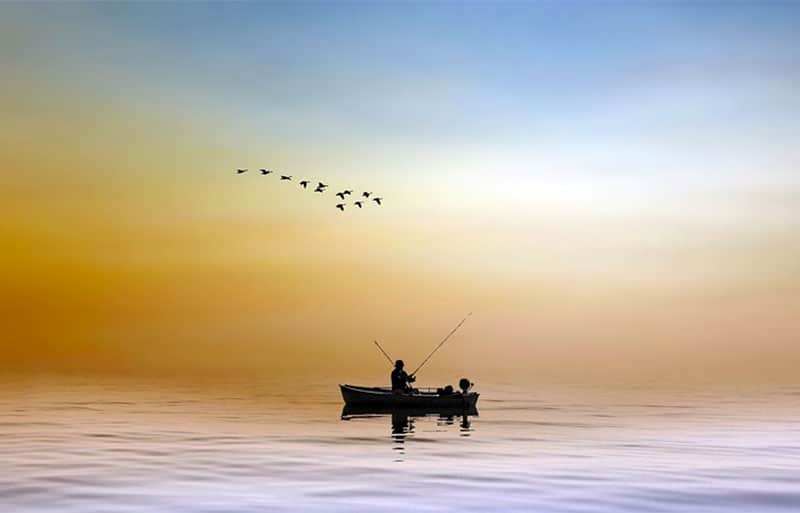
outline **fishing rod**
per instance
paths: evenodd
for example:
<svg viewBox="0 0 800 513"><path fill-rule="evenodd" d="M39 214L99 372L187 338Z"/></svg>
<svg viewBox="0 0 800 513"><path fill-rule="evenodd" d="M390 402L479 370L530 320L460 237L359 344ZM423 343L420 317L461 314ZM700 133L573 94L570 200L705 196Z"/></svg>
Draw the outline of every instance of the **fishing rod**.
<svg viewBox="0 0 800 513"><path fill-rule="evenodd" d="M423 361L411 375L409 375L413 377L428 361L444 344L464 323L472 314L471 312L457 324L450 332L436 347Z"/></svg>
<svg viewBox="0 0 800 513"><path fill-rule="evenodd" d="M384 350L377 341L378 340L374 340L373 342L390 363L391 364L393 365L394 364L391 358L390 357Z"/></svg>

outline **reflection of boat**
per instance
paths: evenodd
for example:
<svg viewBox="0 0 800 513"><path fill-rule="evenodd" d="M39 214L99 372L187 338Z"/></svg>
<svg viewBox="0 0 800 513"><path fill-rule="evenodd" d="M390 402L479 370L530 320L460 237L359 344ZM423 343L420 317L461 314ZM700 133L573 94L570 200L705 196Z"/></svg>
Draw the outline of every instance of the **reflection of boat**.
<svg viewBox="0 0 800 513"><path fill-rule="evenodd" d="M474 392L441 394L436 391L428 389L415 389L410 392L394 392L390 388L376 387L365 387L345 384L340 386L342 396L347 406L363 406L397 408L419 408L423 409L438 408L454 408L462 410L466 408L475 408L480 393Z"/></svg>
<svg viewBox="0 0 800 513"><path fill-rule="evenodd" d="M386 415L399 413L408 417L422 417L436 415L443 418L447 417L466 416L478 416L477 408L473 405L468 407L451 407L447 408L443 407L415 408L398 408L390 406L372 405L356 405L346 404L342 411L342 419L348 420L352 418L360 418Z"/></svg>
<svg viewBox="0 0 800 513"><path fill-rule="evenodd" d="M458 422L460 437L469 437L473 430L469 416L478 416L478 412L474 404L468 407L396 407L385 405L356 405L346 404L342 411L341 417L343 421L373 420L387 417L391 418L391 438L393 442L393 449L397 457L396 461L403 461L403 457L407 440L411 440L414 435L416 419L437 416L437 426L451 426Z"/></svg>

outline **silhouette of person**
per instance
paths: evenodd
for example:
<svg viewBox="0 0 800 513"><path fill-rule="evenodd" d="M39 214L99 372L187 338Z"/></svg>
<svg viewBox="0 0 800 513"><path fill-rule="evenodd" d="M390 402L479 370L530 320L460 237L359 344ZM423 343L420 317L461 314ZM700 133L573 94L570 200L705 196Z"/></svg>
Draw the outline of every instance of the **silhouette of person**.
<svg viewBox="0 0 800 513"><path fill-rule="evenodd" d="M398 359L395 363L395 367L391 374L391 379L392 389L394 392L401 391L406 392L412 390L408 383L412 383L415 381L415 377L409 375L403 370L404 366L404 362Z"/></svg>

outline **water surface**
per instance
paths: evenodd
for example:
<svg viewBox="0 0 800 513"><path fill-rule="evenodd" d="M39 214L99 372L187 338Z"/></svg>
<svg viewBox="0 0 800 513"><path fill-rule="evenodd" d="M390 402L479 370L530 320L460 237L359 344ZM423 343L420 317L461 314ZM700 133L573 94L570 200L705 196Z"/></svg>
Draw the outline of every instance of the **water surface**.
<svg viewBox="0 0 800 513"><path fill-rule="evenodd" d="M0 511L17 513L166 512L429 511L676 512L800 512L800 388L700 391L603 390L584 387L529 387L480 384L479 416L370 416L341 418L342 406L336 385L315 383L291 390L264 383L181 384L142 380L14 379L0 382Z"/></svg>

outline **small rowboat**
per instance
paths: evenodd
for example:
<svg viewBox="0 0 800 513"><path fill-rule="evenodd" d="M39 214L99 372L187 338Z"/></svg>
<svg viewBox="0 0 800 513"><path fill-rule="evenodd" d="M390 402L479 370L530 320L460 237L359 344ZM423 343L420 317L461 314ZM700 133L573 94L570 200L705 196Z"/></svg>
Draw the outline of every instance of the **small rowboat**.
<svg viewBox="0 0 800 513"><path fill-rule="evenodd" d="M415 389L410 392L394 392L390 388L380 387L367 387L345 384L340 386L343 399L347 406L377 406L403 408L475 408L479 396L478 392L440 394L434 389Z"/></svg>

